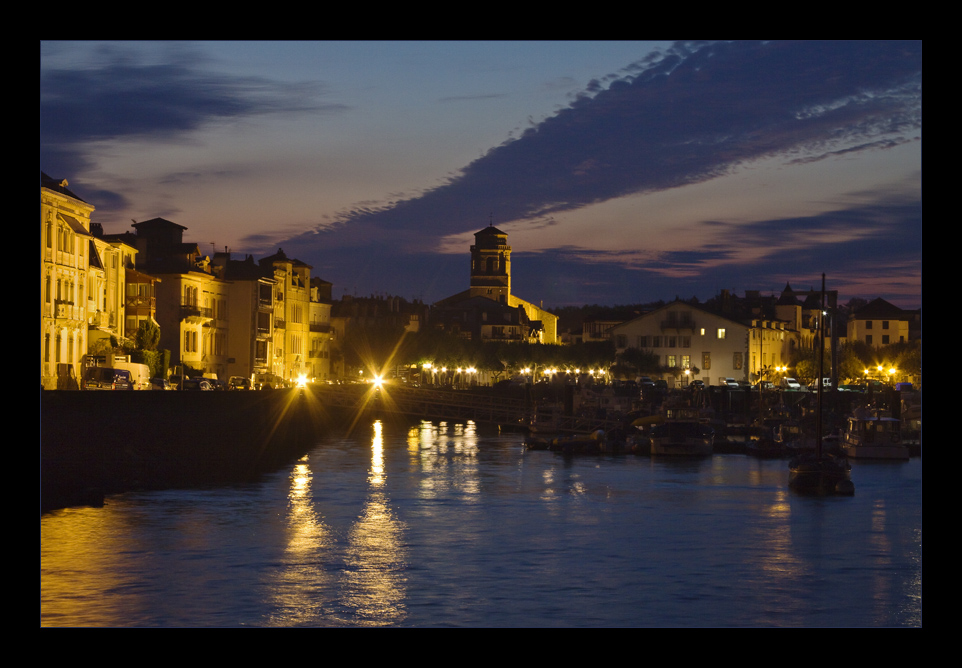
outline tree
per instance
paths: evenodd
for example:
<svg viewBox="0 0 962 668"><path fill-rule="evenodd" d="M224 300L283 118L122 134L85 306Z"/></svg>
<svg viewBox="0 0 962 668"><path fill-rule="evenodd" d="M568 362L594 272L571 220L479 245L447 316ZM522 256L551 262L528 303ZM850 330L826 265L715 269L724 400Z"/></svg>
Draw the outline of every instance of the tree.
<svg viewBox="0 0 962 668"><path fill-rule="evenodd" d="M138 330L135 336L135 345L138 350L149 351L156 351L159 343L161 334L159 326L152 320L142 320L139 325Z"/></svg>

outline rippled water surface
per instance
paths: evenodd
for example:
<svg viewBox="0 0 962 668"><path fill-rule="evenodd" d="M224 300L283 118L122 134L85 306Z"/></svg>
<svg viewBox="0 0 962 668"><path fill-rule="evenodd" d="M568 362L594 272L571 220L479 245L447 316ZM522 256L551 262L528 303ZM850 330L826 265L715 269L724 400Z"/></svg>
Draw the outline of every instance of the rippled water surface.
<svg viewBox="0 0 962 668"><path fill-rule="evenodd" d="M227 488L140 493L109 497L106 507L67 509L41 516L41 625L55 626L921 626L921 459L895 464L853 462L854 497L802 498L787 489L787 462L732 455L680 462L631 456L566 459L549 452L525 452L520 435L481 432L473 424L425 423L408 428L371 425L356 430L353 438L325 438L303 459L257 483Z"/></svg>

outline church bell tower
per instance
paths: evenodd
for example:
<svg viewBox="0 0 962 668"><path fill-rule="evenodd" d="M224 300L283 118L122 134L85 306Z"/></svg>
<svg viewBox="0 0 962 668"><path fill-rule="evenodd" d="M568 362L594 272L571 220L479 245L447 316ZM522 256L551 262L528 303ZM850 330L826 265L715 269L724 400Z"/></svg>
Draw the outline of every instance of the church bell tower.
<svg viewBox="0 0 962 668"><path fill-rule="evenodd" d="M507 305L511 291L510 280L510 259L511 247L507 245L507 234L490 225L475 234L475 244L471 246L471 268L470 287L471 297L482 296Z"/></svg>

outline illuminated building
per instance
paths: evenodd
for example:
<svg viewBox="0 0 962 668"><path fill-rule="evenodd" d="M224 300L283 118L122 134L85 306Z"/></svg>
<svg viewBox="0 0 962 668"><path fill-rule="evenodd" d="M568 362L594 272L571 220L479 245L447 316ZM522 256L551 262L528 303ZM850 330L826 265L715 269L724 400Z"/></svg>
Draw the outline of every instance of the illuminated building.
<svg viewBox="0 0 962 668"><path fill-rule="evenodd" d="M471 246L471 267L469 289L435 303L432 308L432 322L449 330L457 324L461 336L485 341L498 340L523 341L537 343L557 343L557 317L539 306L516 297L512 292L511 279L511 248L507 243L507 234L491 225L475 234L475 244ZM495 302L499 307L491 306L490 301Z"/></svg>
<svg viewBox="0 0 962 668"><path fill-rule="evenodd" d="M171 350L171 366L184 365L204 373L213 373L223 380L226 374L227 355L228 307L228 282L215 274L215 268L209 256L201 255L197 244L183 241L183 233L187 228L162 218L156 218L131 225L136 229L136 243L143 270L150 275L159 279L154 286L156 301L156 316L161 332L160 349Z"/></svg>
<svg viewBox="0 0 962 668"><path fill-rule="evenodd" d="M871 346L876 347L909 340L909 325L912 315L881 298L876 298L849 316L847 337L847 341L862 341Z"/></svg>
<svg viewBox="0 0 962 668"><path fill-rule="evenodd" d="M273 255L263 258L259 262L266 275L274 278L274 317L273 358L271 362L271 373L287 382L295 382L300 374L311 374L308 358L310 339L310 329L309 320L311 311L310 266L299 260L288 258L281 248Z"/></svg>
<svg viewBox="0 0 962 668"><path fill-rule="evenodd" d="M94 208L70 191L66 180L57 181L41 172L41 383L45 389L76 389L81 372L82 356L87 353L88 300L93 298L96 309L96 295L89 295L88 284L91 244L90 223Z"/></svg>
<svg viewBox="0 0 962 668"><path fill-rule="evenodd" d="M658 356L659 365L670 370L676 381L683 384L699 379L710 385L724 384L726 378L745 381L757 380L756 365L759 359L767 360L766 364L787 365L793 347L797 341L797 332L786 327L786 323L779 320L755 318L745 322L733 316L716 313L689 302L677 300L666 305L610 328L608 333L619 353L629 348L650 351ZM698 373L685 374L685 370L694 370ZM726 300L731 297L726 294L722 296Z"/></svg>

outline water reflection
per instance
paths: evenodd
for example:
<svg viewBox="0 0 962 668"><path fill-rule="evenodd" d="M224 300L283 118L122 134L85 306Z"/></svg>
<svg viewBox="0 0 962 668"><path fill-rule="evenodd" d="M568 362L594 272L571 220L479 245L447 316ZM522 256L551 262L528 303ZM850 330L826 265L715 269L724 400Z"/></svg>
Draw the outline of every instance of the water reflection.
<svg viewBox="0 0 962 668"><path fill-rule="evenodd" d="M519 435L480 435L474 423L424 422L392 432L393 426L371 423L369 436L323 438L309 456L260 481L233 488L142 493L109 499L105 508L62 511L41 517L41 618L43 625L184 626L800 626L921 626L921 462L913 461L897 469L863 468L856 497L806 498L788 493L786 464L728 455L681 463L632 456L563 458L552 453L524 451Z"/></svg>
<svg viewBox="0 0 962 668"><path fill-rule="evenodd" d="M279 570L271 579L268 588L272 611L268 624L275 626L314 625L326 615L324 593L329 589L331 576L326 566L332 545L329 532L315 508L312 490L313 475L306 456L295 465L290 477L290 487L286 517L287 531L287 541Z"/></svg>
<svg viewBox="0 0 962 668"><path fill-rule="evenodd" d="M368 475L368 494L358 519L350 529L341 584L341 602L348 610L353 623L361 625L378 625L397 624L405 619L405 571L407 566L403 543L404 528L389 505L389 498L385 492L385 477L384 446L381 421L374 422L371 463Z"/></svg>

